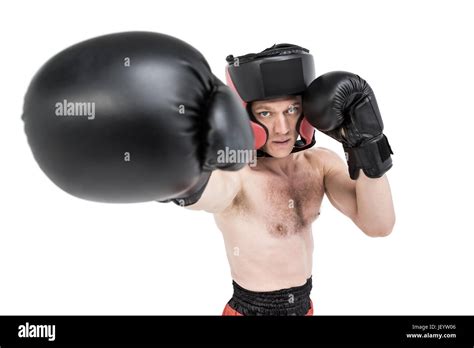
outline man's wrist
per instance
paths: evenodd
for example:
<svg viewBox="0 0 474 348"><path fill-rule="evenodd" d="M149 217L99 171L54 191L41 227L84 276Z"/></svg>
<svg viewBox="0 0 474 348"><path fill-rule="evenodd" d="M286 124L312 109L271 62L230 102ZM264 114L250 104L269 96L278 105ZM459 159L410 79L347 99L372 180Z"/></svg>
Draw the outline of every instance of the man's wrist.
<svg viewBox="0 0 474 348"><path fill-rule="evenodd" d="M366 175L371 178L378 178L384 175L392 166L391 154L393 153L387 138L383 133L381 135L370 140L356 147L350 147L344 144L343 145L346 158L349 168L349 172L351 179L356 180L359 175L359 170L362 169Z"/></svg>

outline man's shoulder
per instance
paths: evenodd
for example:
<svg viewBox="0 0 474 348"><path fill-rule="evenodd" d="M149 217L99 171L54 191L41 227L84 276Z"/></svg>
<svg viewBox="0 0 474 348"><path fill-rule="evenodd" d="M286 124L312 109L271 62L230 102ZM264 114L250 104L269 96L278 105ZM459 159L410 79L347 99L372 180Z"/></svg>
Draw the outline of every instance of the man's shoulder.
<svg viewBox="0 0 474 348"><path fill-rule="evenodd" d="M332 161L340 158L338 154L332 150L324 147L312 147L312 148L305 150L304 153L307 158L312 161L316 161L323 162Z"/></svg>
<svg viewBox="0 0 474 348"><path fill-rule="evenodd" d="M312 165L320 169L322 173L326 174L335 170L336 169L341 169L341 166L344 166L344 162L339 154L332 150L324 147L314 147L304 151L306 156Z"/></svg>

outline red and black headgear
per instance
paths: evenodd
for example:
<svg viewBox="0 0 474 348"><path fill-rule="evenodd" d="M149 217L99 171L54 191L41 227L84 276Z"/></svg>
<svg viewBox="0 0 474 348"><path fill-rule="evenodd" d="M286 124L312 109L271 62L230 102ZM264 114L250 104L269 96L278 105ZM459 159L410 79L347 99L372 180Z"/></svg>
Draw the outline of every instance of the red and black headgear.
<svg viewBox="0 0 474 348"><path fill-rule="evenodd" d="M248 112L255 139L255 149L261 149L268 140L268 129L254 117L249 106L252 101L273 99L291 95L302 95L307 87L315 78L315 73L313 57L306 48L290 44L277 44L259 53L252 53L237 57L230 55L226 58L228 64L226 68L226 77L227 83L239 96ZM309 124L302 113L297 122L296 129L299 135L292 152L300 151L311 147L315 144L314 127ZM266 154L259 151L260 155Z"/></svg>

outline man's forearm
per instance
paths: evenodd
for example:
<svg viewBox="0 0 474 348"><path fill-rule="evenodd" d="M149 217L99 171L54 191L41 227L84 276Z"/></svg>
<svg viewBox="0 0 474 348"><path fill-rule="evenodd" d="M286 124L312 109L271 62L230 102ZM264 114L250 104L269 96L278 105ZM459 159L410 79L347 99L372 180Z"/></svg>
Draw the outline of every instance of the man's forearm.
<svg viewBox="0 0 474 348"><path fill-rule="evenodd" d="M378 236L385 236L391 233L395 222L395 215L391 192L388 180L386 175L376 179L369 178L360 170L360 174L356 182L356 192L357 208L356 223L367 235L375 237Z"/></svg>
<svg viewBox="0 0 474 348"><path fill-rule="evenodd" d="M217 213L222 211L231 204L236 195L241 188L241 184L239 175L239 171L246 170L243 168L238 171L227 171L215 170L211 175L209 182L200 199L197 203L188 206L187 208L193 210L203 210L212 213Z"/></svg>

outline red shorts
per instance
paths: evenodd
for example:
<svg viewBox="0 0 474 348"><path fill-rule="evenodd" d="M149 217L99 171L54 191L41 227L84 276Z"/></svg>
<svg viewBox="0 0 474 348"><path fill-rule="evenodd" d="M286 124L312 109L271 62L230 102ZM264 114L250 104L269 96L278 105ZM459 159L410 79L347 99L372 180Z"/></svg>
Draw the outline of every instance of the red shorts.
<svg viewBox="0 0 474 348"><path fill-rule="evenodd" d="M224 309L222 315L223 316L242 316L244 315L238 312L227 304ZM311 299L310 301L310 308L306 314L305 316L312 316L313 314L313 305Z"/></svg>

